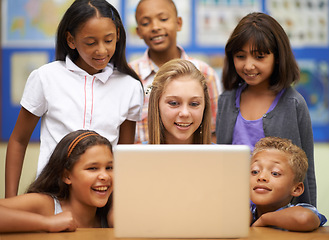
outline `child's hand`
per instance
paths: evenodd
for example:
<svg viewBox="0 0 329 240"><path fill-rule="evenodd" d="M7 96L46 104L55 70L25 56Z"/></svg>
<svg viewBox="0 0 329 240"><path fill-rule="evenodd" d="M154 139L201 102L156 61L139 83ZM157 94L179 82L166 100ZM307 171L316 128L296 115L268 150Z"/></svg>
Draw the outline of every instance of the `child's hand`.
<svg viewBox="0 0 329 240"><path fill-rule="evenodd" d="M55 215L46 217L46 222L45 220L46 227L46 231L48 232L52 232L71 231L75 231L77 227L76 223L74 220L72 213L70 211L66 211Z"/></svg>

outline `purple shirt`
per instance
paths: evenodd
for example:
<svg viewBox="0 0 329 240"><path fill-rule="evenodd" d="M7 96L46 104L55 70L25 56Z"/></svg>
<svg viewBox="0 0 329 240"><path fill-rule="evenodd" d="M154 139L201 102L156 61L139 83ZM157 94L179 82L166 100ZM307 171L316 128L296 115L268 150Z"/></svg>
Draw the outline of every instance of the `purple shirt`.
<svg viewBox="0 0 329 240"><path fill-rule="evenodd" d="M252 152L255 145L260 139L265 137L265 134L264 134L262 117L256 120L247 120L243 118L240 111L239 112L234 129L233 135L233 139L232 144L237 145L248 145ZM247 84L240 85L236 92L236 107L240 109L240 98L242 91L246 88ZM279 92L266 113L266 114L274 109L284 91L284 89Z"/></svg>

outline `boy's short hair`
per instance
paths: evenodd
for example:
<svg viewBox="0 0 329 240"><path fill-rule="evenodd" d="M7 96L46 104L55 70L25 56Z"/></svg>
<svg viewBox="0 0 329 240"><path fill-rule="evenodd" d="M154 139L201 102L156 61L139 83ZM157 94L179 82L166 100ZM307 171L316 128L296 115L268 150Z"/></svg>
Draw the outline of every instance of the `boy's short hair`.
<svg viewBox="0 0 329 240"><path fill-rule="evenodd" d="M308 167L308 160L306 155L304 151L299 147L293 144L291 140L283 138L275 137L265 137L257 142L253 151L252 156L253 157L258 153L262 151L271 149L275 149L282 152L286 154L289 163L295 175L294 182L301 182L304 180Z"/></svg>
<svg viewBox="0 0 329 240"><path fill-rule="evenodd" d="M173 0L165 0L172 5L174 10L176 14L177 17L178 13L177 8ZM140 0L137 5L136 8L135 15L135 19L137 16L137 12L138 8L143 1L144 3L144 0ZM153 0L155 1L157 0ZM136 20L137 22L137 19Z"/></svg>

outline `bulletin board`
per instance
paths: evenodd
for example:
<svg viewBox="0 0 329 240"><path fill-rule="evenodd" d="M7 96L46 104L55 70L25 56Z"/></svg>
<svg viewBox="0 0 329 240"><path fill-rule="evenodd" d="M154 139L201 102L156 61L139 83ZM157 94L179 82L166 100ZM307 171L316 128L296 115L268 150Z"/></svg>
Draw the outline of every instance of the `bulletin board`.
<svg viewBox="0 0 329 240"><path fill-rule="evenodd" d="M301 69L301 82L295 87L304 97L308 105L312 121L315 142L329 142L329 61L328 18L329 14L328 5L329 0L183 0L174 0L178 9L178 13L183 19L183 28L178 34L178 42L189 55L200 58L213 66L220 76L223 62L224 46L231 32L241 18L250 12L259 11L269 14L278 20L289 36L295 56ZM31 71L46 63L55 60L55 32L61 17L72 1L62 0L2 0L1 31L2 70L1 75L1 120L0 141L7 141L14 127L20 108L19 102L22 95L26 80ZM131 60L142 55L146 49L146 45L137 35L135 31L136 24L134 14L138 0L107 0L119 10L125 26L127 35L127 59ZM32 135L31 141L39 141L40 127L40 122Z"/></svg>

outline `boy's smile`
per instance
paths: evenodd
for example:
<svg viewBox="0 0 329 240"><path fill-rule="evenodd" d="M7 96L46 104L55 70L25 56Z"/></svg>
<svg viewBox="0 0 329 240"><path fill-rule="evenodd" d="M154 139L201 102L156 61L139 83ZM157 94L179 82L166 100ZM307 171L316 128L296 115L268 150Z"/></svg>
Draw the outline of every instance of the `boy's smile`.
<svg viewBox="0 0 329 240"><path fill-rule="evenodd" d="M140 3L137 9L136 14L137 27L136 30L139 37L143 39L150 49L150 51L155 51L159 52L166 51L169 49L176 49L176 43L177 31L181 31L182 22L181 18L177 16L174 6L167 0L145 0Z"/></svg>
<svg viewBox="0 0 329 240"><path fill-rule="evenodd" d="M274 211L290 203L290 202L298 190L298 183L294 182L295 175L288 161L288 157L285 153L275 149L267 149L259 152L253 157L251 167L250 187L251 201L257 205L257 209L263 212Z"/></svg>

